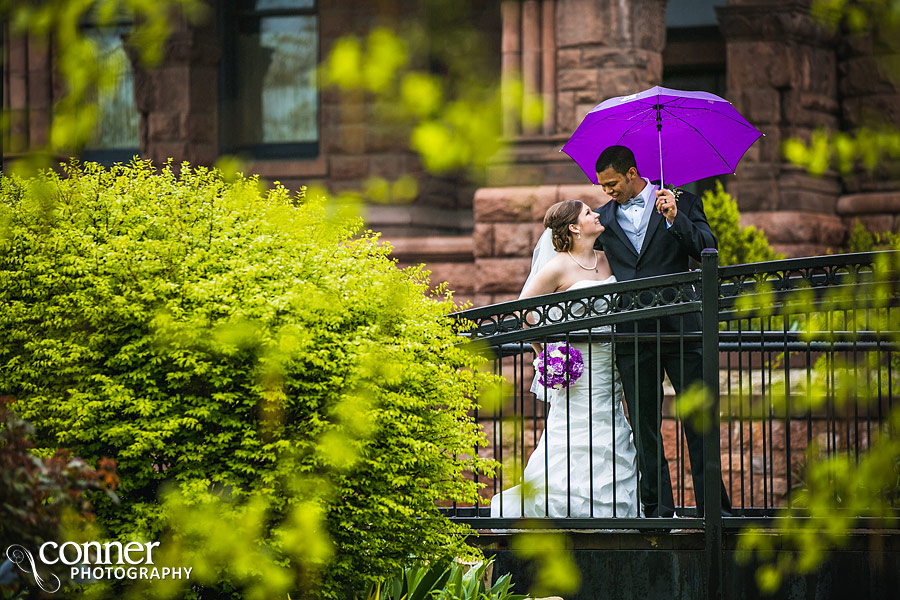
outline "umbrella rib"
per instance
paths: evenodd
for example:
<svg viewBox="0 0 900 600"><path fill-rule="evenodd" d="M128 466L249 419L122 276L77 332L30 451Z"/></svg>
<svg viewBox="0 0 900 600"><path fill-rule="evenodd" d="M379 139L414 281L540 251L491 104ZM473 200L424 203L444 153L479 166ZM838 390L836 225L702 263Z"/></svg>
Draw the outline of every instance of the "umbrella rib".
<svg viewBox="0 0 900 600"><path fill-rule="evenodd" d="M633 121L635 125L641 125L651 122L644 118L618 118L623 116L621 115L611 115L602 119L598 119L591 123L583 130L578 134L581 136L585 135L587 131L592 129L597 126L609 121L619 120L624 121ZM626 133L633 130L634 126L627 128ZM637 117L637 111L633 114ZM619 139L621 140L621 135Z"/></svg>
<svg viewBox="0 0 900 600"><path fill-rule="evenodd" d="M704 107L694 107L690 110L704 111L714 113L735 123L740 125L746 129L750 129L755 130L755 127L745 121L737 119L732 116ZM664 106L663 110L674 118L679 118L670 110Z"/></svg>
<svg viewBox="0 0 900 600"><path fill-rule="evenodd" d="M717 155L727 167L733 171L735 169L729 163L721 154L715 146L711 144L707 138L694 126L682 118L670 113L672 118L681 122L688 127L696 132L700 137Z"/></svg>
<svg viewBox="0 0 900 600"><path fill-rule="evenodd" d="M642 125L647 126L647 125L655 123L655 121L650 121L646 119L636 120L633 125L625 130L619 137L617 141L621 142L620 141L628 135L637 129Z"/></svg>

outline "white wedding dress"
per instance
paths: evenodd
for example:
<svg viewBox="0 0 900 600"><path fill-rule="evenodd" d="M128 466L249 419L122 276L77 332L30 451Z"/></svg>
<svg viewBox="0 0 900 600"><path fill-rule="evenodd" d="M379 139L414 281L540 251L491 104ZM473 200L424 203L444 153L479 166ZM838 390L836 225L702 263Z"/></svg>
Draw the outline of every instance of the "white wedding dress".
<svg viewBox="0 0 900 600"><path fill-rule="evenodd" d="M631 428L624 414L622 389L609 343L584 343L571 343L581 352L585 366L584 373L569 390L547 390L547 399L550 404L544 431L523 472L523 483L491 497L491 517L637 517L639 513L637 494L638 486L637 458ZM587 280L576 282L569 290L616 282L615 276L601 282ZM538 399L544 400L543 388L538 385Z"/></svg>

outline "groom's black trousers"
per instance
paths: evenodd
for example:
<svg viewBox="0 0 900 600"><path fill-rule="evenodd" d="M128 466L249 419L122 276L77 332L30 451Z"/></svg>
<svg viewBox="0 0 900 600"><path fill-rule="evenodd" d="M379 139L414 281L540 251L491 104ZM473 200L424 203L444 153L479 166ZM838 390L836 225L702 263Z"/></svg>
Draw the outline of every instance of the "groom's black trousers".
<svg viewBox="0 0 900 600"><path fill-rule="evenodd" d="M622 382L638 454L641 502L646 517L671 517L675 506L668 464L661 441L662 406L664 373L668 375L678 397L694 383L702 380L702 353L700 347L682 347L677 343L662 343L658 353L656 343L639 343L637 356L632 344L626 342L616 347L616 362ZM684 419L682 423L689 454L694 491L699 515L703 514L704 487L703 434L692 426L691 419ZM720 481L723 508L730 510L730 502L724 483Z"/></svg>

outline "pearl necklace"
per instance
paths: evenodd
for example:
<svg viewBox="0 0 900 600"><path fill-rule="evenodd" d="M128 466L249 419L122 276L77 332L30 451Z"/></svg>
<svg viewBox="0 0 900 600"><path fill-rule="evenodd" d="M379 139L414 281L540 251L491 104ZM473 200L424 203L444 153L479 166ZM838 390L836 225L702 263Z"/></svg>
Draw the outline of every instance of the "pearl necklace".
<svg viewBox="0 0 900 600"><path fill-rule="evenodd" d="M567 251L567 253L574 262L581 268L585 270L593 270L596 272L600 272L597 268L599 259L599 256L594 251L595 260L595 264L591 267L587 267L583 265L572 255L570 251Z"/></svg>

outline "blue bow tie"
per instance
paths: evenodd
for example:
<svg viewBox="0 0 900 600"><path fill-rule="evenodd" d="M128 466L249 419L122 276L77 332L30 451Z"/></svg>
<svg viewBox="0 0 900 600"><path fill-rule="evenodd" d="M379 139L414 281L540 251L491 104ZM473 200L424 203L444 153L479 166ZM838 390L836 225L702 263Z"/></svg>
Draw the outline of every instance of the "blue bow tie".
<svg viewBox="0 0 900 600"><path fill-rule="evenodd" d="M645 203L643 196L639 195L640 196L632 198L621 205L621 208L628 208L634 206L643 207Z"/></svg>

